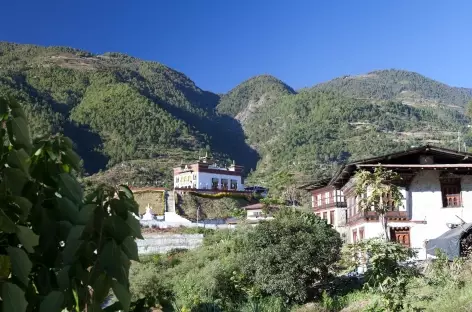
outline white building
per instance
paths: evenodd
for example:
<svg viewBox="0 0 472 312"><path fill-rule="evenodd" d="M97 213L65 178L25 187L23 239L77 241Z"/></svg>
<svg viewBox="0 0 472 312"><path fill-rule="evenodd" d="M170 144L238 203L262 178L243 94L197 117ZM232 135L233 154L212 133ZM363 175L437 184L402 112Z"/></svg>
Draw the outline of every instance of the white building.
<svg viewBox="0 0 472 312"><path fill-rule="evenodd" d="M211 190L244 191L243 178L242 179L243 167L233 164L228 167L220 167L205 156L200 159L197 163L188 165L183 165L174 169L174 189L188 189Z"/></svg>
<svg viewBox="0 0 472 312"><path fill-rule="evenodd" d="M426 258L425 244L427 240L434 239L463 221L472 223L472 154L427 145L401 152L351 163L343 166L332 179L303 187L312 192L312 205L315 213L329 223L340 232L346 242L353 242L360 239L378 237L382 235L383 231L377 215L374 211L360 211L354 191L355 182L354 175L356 171L361 169L372 170L376 167L380 166L398 173L403 178L398 183L404 199L400 207L392 207L392 211L387 213L389 231L391 240L400 242L417 250L419 259Z"/></svg>

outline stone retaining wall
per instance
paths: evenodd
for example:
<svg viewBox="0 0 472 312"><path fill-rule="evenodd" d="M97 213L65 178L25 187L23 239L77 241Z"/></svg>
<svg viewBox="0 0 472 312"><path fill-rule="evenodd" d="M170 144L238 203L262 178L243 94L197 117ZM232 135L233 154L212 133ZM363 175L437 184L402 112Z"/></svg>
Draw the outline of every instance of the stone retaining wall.
<svg viewBox="0 0 472 312"><path fill-rule="evenodd" d="M173 249L193 249L198 247L202 245L203 241L203 234L143 234L144 240L137 240L138 249L138 253L141 255L155 254L160 253L165 253Z"/></svg>

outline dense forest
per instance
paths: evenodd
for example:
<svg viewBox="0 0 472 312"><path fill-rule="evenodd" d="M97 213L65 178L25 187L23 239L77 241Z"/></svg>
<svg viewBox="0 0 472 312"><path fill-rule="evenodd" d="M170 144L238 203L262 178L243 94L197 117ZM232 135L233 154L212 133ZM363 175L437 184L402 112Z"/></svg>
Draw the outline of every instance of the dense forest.
<svg viewBox="0 0 472 312"><path fill-rule="evenodd" d="M83 159L84 175L92 175L91 179L138 185L158 185L169 186L171 182L171 167L196 158L200 154L209 151L223 162L235 161L245 166L248 174L248 183L274 184L279 175L290 171L298 181L311 180L330 173L342 162L392 151L428 142L445 146L457 145L457 131L465 131L468 120L464 115L464 107L472 98L472 89L450 87L415 73L396 70L378 71L359 76L342 77L310 88L297 91L272 76L264 75L251 78L225 94L219 95L200 89L185 75L159 63L146 61L118 53L93 54L85 51L64 47L43 47L0 42L0 94L13 96L23 104L34 136L62 131L76 143L75 148Z"/></svg>

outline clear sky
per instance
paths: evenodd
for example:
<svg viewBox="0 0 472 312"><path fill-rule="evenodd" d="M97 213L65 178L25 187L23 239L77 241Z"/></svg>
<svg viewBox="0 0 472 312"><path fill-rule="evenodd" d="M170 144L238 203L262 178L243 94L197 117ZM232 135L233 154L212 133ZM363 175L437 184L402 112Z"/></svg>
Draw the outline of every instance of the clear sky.
<svg viewBox="0 0 472 312"><path fill-rule="evenodd" d="M347 74L359 74L378 69L395 68L416 71L429 77L455 86L472 87L472 1L468 0L290 0L150 0L146 1L134 0L3 0L0 9L0 40L43 45L64 45L99 53L110 51L126 53L144 59L158 61L186 74L201 88L215 92L225 92L246 79L259 74L272 74L297 89Z"/></svg>

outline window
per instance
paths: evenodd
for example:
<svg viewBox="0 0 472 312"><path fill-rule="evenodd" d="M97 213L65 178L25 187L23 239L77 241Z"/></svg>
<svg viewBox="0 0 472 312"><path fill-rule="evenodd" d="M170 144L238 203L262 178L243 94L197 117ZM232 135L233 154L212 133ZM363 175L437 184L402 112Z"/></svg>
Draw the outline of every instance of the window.
<svg viewBox="0 0 472 312"><path fill-rule="evenodd" d="M253 212L253 214L255 217L259 217L262 216L262 212L260 211L257 211Z"/></svg>
<svg viewBox="0 0 472 312"><path fill-rule="evenodd" d="M321 207L322 205L322 201L321 194L318 194L317 197L318 205L316 206Z"/></svg>
<svg viewBox="0 0 472 312"><path fill-rule="evenodd" d="M237 180L233 180L232 178L231 183L231 188L232 190L236 190L238 186Z"/></svg>
<svg viewBox="0 0 472 312"><path fill-rule="evenodd" d="M217 178L212 178L212 189L217 189L218 187L219 179Z"/></svg>
<svg viewBox="0 0 472 312"><path fill-rule="evenodd" d="M359 229L359 238L360 240L364 239L364 228L362 227L360 228Z"/></svg>
<svg viewBox="0 0 472 312"><path fill-rule="evenodd" d="M312 196L312 207L315 208L316 206L315 196L313 194Z"/></svg>
<svg viewBox="0 0 472 312"><path fill-rule="evenodd" d="M221 188L225 190L229 189L228 188L228 179L221 179Z"/></svg>
<svg viewBox="0 0 472 312"><path fill-rule="evenodd" d="M461 186L460 179L456 178L450 179L441 179L441 189L442 195L443 207L460 207L462 203L461 202Z"/></svg>
<svg viewBox="0 0 472 312"><path fill-rule="evenodd" d="M333 224L335 223L335 212L336 211L332 210L330 212L330 222L328 223Z"/></svg>
<svg viewBox="0 0 472 312"><path fill-rule="evenodd" d="M352 235L352 237L353 243L357 242L357 230L353 230Z"/></svg>
<svg viewBox="0 0 472 312"><path fill-rule="evenodd" d="M323 212L323 218L324 220L328 220L328 217L327 212Z"/></svg>
<svg viewBox="0 0 472 312"><path fill-rule="evenodd" d="M196 180L197 178L196 174L193 174L193 180Z"/></svg>
<svg viewBox="0 0 472 312"><path fill-rule="evenodd" d="M389 192L383 195L383 202L388 206L388 210L393 211L397 211L398 209L398 205L396 208L393 201L391 192Z"/></svg>
<svg viewBox="0 0 472 312"><path fill-rule="evenodd" d="M330 192L326 192L325 195L325 204L328 205L330 201Z"/></svg>

